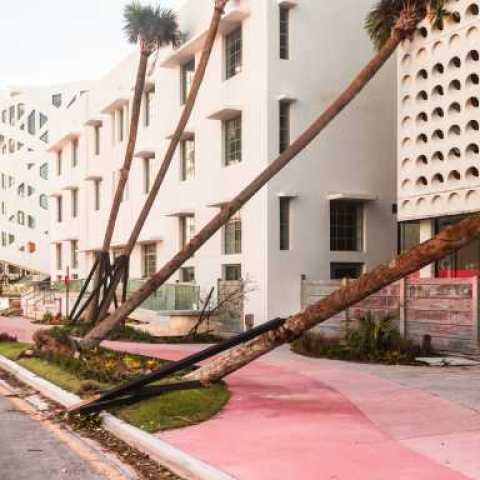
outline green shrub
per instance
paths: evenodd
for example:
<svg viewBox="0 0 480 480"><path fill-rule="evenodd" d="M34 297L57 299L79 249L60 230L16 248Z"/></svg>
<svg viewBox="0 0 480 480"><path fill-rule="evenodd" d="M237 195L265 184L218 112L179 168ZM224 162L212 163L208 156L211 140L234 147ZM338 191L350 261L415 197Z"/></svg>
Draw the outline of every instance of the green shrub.
<svg viewBox="0 0 480 480"><path fill-rule="evenodd" d="M355 361L391 364L414 364L416 356L421 353L421 349L408 340L402 337L392 317L388 316L376 319L371 312L358 319L358 326L348 330L343 341L336 339L327 339L319 332L308 332L292 344L292 350L296 353L313 357Z"/></svg>

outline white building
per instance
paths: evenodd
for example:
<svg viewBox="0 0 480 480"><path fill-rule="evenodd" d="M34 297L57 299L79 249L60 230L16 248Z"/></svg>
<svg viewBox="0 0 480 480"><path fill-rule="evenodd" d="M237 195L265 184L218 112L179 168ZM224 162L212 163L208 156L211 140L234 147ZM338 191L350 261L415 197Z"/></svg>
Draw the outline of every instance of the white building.
<svg viewBox="0 0 480 480"><path fill-rule="evenodd" d="M283 146L299 135L333 99L374 52L363 28L364 17L374 2L343 1L339 5L312 0L260 1L231 1L224 16L203 87L181 145L131 259L130 275L134 278L148 277L173 255L179 247L212 218L223 203L228 201L276 157ZM315 280L353 276L390 258L396 247L396 219L392 211L395 195L395 68L392 62L318 140L261 191L224 230L211 239L170 281L197 282L205 292L219 279L248 279L251 288L244 311L254 315L256 323L300 309L300 281L302 274ZM85 278L93 264L94 251L101 248L119 169L123 164L137 56L133 54L96 84L69 109L54 128L51 165L51 194L54 200L50 213L51 261L50 270L53 278L62 278L68 266L76 278ZM148 80L136 155L113 241L114 252L119 251L126 242L159 166L180 114L195 64L199 58L212 11L212 0L188 0L179 11L180 28L188 34L186 43L174 51L164 50Z"/></svg>
<svg viewBox="0 0 480 480"><path fill-rule="evenodd" d="M60 114L67 109L69 101L79 93L79 84L72 85L30 89L11 89L0 94L0 262L3 270L11 274L36 273L45 274L49 272L48 201L48 163L49 155L47 151L51 118Z"/></svg>
<svg viewBox="0 0 480 480"><path fill-rule="evenodd" d="M450 1L447 7L455 14L444 25L442 29L432 28L428 22L423 23L412 40L405 40L398 56L399 85L398 186L399 219L401 223L401 247L405 249L429 238L446 226L461 219L466 213L479 211L480 207L480 141L479 137L480 107L479 85L480 65L479 45L480 33L479 2L471 0ZM480 244L478 241L421 272L423 276L460 277L478 275L480 271Z"/></svg>

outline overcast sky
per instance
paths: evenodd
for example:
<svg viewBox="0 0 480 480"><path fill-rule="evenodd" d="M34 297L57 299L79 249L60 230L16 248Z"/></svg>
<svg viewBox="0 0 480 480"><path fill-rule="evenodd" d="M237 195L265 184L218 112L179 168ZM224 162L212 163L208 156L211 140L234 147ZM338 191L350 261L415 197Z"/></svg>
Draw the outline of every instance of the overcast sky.
<svg viewBox="0 0 480 480"><path fill-rule="evenodd" d="M1 48L0 89L9 86L34 86L60 83L69 81L94 79L105 73L131 51L132 46L128 44L122 31L122 16L123 6L130 0L82 0L78 2L71 0L15 0L2 2L0 21L0 42ZM170 6L176 4L175 0L162 0L161 5Z"/></svg>

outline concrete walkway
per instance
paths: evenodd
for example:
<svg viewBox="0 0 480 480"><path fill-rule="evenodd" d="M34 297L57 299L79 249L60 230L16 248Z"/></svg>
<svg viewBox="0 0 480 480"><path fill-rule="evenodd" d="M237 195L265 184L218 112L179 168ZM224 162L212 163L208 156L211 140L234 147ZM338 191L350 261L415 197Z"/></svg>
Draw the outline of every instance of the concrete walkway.
<svg viewBox="0 0 480 480"><path fill-rule="evenodd" d="M288 479L317 480L441 480L480 479L480 414L476 407L480 405L480 389L470 388L480 384L480 367L458 368L388 367L309 359L293 355L284 347L229 377L228 383L233 395L227 407L216 417L200 425L159 434L161 438L214 466L242 480L284 480ZM196 350L199 346L145 345L114 342L107 345L116 349L173 359L177 359ZM0 319L0 331L19 332L20 339L27 339L32 330L22 319Z"/></svg>

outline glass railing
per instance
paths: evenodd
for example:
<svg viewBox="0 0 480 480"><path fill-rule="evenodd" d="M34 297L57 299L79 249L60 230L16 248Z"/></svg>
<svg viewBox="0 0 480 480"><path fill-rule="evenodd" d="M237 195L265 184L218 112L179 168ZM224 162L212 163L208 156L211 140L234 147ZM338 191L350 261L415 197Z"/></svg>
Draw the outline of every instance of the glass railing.
<svg viewBox="0 0 480 480"><path fill-rule="evenodd" d="M167 311L194 311L200 309L200 287L192 284L179 283L177 284L165 284L155 291L140 307L146 309L158 312ZM127 297L128 297L148 280L144 279L130 279L128 282ZM85 280L81 279L71 281L69 287L70 292L77 293L82 289ZM65 292L66 288L64 282L55 282L52 287L59 292ZM121 295L122 285L120 285L118 290L119 296Z"/></svg>

